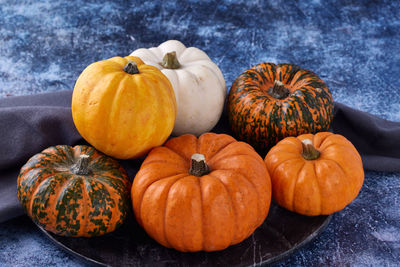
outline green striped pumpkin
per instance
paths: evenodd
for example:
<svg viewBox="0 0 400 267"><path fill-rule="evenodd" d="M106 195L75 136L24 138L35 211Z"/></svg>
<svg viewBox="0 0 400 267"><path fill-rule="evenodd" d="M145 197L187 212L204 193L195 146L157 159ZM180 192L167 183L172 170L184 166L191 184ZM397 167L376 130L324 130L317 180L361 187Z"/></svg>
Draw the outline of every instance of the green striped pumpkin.
<svg viewBox="0 0 400 267"><path fill-rule="evenodd" d="M130 182L125 171L117 161L98 152L94 148L87 146L79 146L71 147L66 144L48 148L32 157L21 169L17 182L18 197L27 214L38 224L47 230L62 236L84 236L88 237L101 235L113 231L122 224L130 207Z"/></svg>
<svg viewBox="0 0 400 267"><path fill-rule="evenodd" d="M229 122L234 133L238 139L248 142L261 152L265 153L279 141L289 136L296 136L307 133L314 133L328 130L332 121L334 104L332 96L326 84L312 71L301 69L298 65L286 64L260 63L240 74L233 83L228 96L228 112Z"/></svg>

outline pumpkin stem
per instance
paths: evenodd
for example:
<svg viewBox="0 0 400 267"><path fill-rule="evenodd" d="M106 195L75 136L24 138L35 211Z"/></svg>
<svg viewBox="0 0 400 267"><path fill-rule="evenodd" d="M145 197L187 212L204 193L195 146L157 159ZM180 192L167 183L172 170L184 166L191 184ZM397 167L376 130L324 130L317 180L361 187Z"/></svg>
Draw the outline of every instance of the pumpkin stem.
<svg viewBox="0 0 400 267"><path fill-rule="evenodd" d="M302 156L307 160L314 160L320 157L320 153L313 145L311 140L309 139L305 139L301 141L302 145L302 149L303 148L302 152Z"/></svg>
<svg viewBox="0 0 400 267"><path fill-rule="evenodd" d="M159 64L165 68L170 69L177 69L181 67L181 65L178 60L175 51L167 53L166 53L163 58L162 62Z"/></svg>
<svg viewBox="0 0 400 267"><path fill-rule="evenodd" d="M87 175L91 173L91 171L88 167L90 159L89 160L89 155L83 154L81 154L75 165L71 168L71 172L77 175Z"/></svg>
<svg viewBox="0 0 400 267"><path fill-rule="evenodd" d="M125 66L123 70L127 73L130 74L135 74L139 73L139 71L137 65L135 61L131 61L131 59Z"/></svg>
<svg viewBox="0 0 400 267"><path fill-rule="evenodd" d="M286 98L289 94L289 90L284 85L281 81L275 80L274 84L273 86L269 88L268 93L273 97L277 99L282 99Z"/></svg>
<svg viewBox="0 0 400 267"><path fill-rule="evenodd" d="M193 175L199 177L208 174L210 171L209 167L206 162L205 160L205 156L202 154L196 153L191 156L191 164L189 172L190 175Z"/></svg>

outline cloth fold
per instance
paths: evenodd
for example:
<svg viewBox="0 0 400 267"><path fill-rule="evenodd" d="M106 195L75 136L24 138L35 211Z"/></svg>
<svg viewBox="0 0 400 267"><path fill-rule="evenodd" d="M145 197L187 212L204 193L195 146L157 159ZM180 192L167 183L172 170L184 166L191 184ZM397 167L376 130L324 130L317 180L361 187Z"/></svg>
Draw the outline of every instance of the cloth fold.
<svg viewBox="0 0 400 267"><path fill-rule="evenodd" d="M72 91L61 91L59 92L49 93L27 96L8 97L0 100L0 222L4 221L23 214L23 210L17 198L17 188L16 184L19 171L23 164L32 156L50 146L62 144L74 145L83 140L74 126L70 107L72 96Z"/></svg>
<svg viewBox="0 0 400 267"><path fill-rule="evenodd" d="M395 122L383 119L373 115L350 107L340 103L335 103L335 108L334 119L331 127L333 132L344 136L353 143L362 157L364 169L368 170L394 172L400 171L400 122Z"/></svg>
<svg viewBox="0 0 400 267"><path fill-rule="evenodd" d="M12 97L0 99L0 222L4 221L23 214L23 210L17 198L17 191L16 182L19 170L28 159L35 154L50 146L63 144L68 145L75 145L84 141L77 131L73 123L70 106L72 97L72 90L26 96ZM335 103L335 113L332 128L333 132L343 135L352 142L360 153L366 170L385 171L400 171L400 123L385 120L376 116L349 107L339 103ZM220 122L213 131L228 133L226 118L222 118ZM136 161L122 162L122 164L132 170L140 166L132 167L132 165L138 165Z"/></svg>

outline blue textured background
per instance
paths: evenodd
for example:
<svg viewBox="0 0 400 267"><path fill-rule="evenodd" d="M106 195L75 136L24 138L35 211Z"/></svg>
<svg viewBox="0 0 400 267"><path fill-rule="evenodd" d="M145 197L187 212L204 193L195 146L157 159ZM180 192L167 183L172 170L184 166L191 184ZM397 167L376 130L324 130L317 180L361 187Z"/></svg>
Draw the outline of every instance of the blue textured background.
<svg viewBox="0 0 400 267"><path fill-rule="evenodd" d="M303 1L296 2L286 1L169 1L163 5L161 1L56 1L22 1L0 0L0 98L12 95L24 95L72 88L81 71L90 63L114 56L125 56L137 48L155 46L168 39L178 39L188 46L195 46L205 51L222 70L229 88L236 76L254 64L266 61L277 63L294 63L317 73L328 84L335 100L391 120L400 122L400 3L396 1ZM297 265L306 266L398 266L400 262L400 173L366 172L365 184L358 198L345 209L335 214L327 230L315 240L292 255L276 264L278 266ZM55 247L33 227L25 217L0 224L0 266L80 266L80 262Z"/></svg>

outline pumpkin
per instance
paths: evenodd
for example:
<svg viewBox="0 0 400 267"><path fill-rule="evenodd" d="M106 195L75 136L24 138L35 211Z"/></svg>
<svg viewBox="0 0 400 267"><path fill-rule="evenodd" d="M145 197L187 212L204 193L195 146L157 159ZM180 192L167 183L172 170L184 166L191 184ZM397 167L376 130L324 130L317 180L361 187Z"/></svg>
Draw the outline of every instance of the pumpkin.
<svg viewBox="0 0 400 267"><path fill-rule="evenodd" d="M284 139L271 149L264 159L271 178L272 184L272 194L275 201L281 206L291 211L310 216L331 214L342 209L356 198L363 184L364 178L364 174L361 157L352 143L342 136L328 132L321 132L314 135L310 134L306 134L295 137L288 137Z"/></svg>
<svg viewBox="0 0 400 267"><path fill-rule="evenodd" d="M17 182L18 197L26 213L31 217L33 221L47 230L62 236L83 237L99 236L113 231L123 223L130 206L130 184L125 171L118 162L98 152L94 148L87 146L78 146L72 147L65 145L59 145L46 149L30 158L20 171Z"/></svg>
<svg viewBox="0 0 400 267"><path fill-rule="evenodd" d="M289 136L297 136L301 134L327 131L333 118L333 110L334 104L330 91L323 81L312 71L301 69L298 65L287 64L260 63L240 74L233 83L228 96L228 116L231 127L236 137L249 143L261 152L265 153L280 140Z"/></svg>
<svg viewBox="0 0 400 267"><path fill-rule="evenodd" d="M77 129L84 139L97 149L110 156L121 159L137 158L147 153L151 148L163 144L172 132L176 116L176 103L174 93L170 82L157 68L144 64L138 57L114 57L107 60L96 62L88 66L80 75L75 85L72 98L72 112L73 120Z"/></svg>
<svg viewBox="0 0 400 267"><path fill-rule="evenodd" d="M136 50L130 55L139 57L147 64L152 65L158 68L167 76L171 83L175 93L178 109L176 122L173 131L173 135L178 136L189 133L197 136L203 133L210 131L216 124L221 116L226 96L226 87L224 78L220 70L216 64L212 62L205 52L197 48L193 47L186 48L181 42L174 40L170 40L161 44L157 47L153 47L148 49L142 48Z"/></svg>
<svg viewBox="0 0 400 267"><path fill-rule="evenodd" d="M271 199L271 188L270 179L265 165L262 159L248 143L236 141L233 137L224 134L206 133L197 138L190 134L170 139L164 146L155 148L151 151L142 164L134 180L131 191L133 207L137 221L151 237L164 246L181 251L217 251L238 243L250 236L258 226L262 224L267 215Z"/></svg>

